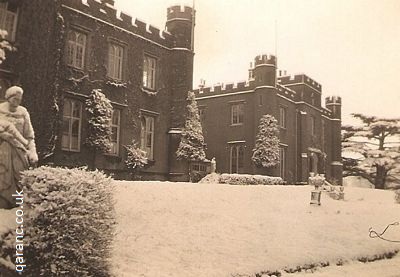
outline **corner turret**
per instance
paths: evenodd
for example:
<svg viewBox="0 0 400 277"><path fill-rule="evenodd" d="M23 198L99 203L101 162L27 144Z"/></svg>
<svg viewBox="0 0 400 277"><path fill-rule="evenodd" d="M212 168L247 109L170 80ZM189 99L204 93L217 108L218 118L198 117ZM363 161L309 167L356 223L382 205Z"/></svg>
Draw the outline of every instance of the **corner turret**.
<svg viewBox="0 0 400 277"><path fill-rule="evenodd" d="M332 113L332 117L336 119L341 119L341 106L342 104L341 97L337 96L333 96L329 97L326 97L325 101L325 105L327 109L329 109Z"/></svg>
<svg viewBox="0 0 400 277"><path fill-rule="evenodd" d="M193 32L195 21L195 10L190 7L186 6L177 6L172 6L167 9L167 19L166 26L167 30L171 33L174 38L174 47L179 48L185 48L193 51Z"/></svg>
<svg viewBox="0 0 400 277"><path fill-rule="evenodd" d="M254 80L257 86L263 86L261 85L271 86L275 86L276 84L276 57L272 55L260 55L255 58L254 63L254 68L250 70L252 71L250 74Z"/></svg>

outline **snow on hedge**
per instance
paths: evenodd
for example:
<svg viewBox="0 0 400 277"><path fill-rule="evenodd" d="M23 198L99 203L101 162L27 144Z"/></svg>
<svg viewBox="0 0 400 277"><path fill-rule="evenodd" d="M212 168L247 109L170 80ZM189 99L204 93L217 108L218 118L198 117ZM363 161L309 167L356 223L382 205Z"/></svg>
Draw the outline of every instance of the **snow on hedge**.
<svg viewBox="0 0 400 277"><path fill-rule="evenodd" d="M260 175L238 174L227 174L223 173L225 174L221 174L219 179L219 183L225 184L238 185L282 185L285 183L284 182L281 177L275 177Z"/></svg>

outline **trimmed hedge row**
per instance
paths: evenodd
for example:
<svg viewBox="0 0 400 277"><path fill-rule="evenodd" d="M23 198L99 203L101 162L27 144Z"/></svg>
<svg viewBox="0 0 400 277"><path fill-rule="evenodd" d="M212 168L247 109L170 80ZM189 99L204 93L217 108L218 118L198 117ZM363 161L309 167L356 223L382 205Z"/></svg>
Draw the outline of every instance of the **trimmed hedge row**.
<svg viewBox="0 0 400 277"><path fill-rule="evenodd" d="M282 178L278 177L274 177L261 175L236 174L225 174L225 173L220 175L219 179L219 183L225 184L238 185L284 185L285 183Z"/></svg>
<svg viewBox="0 0 400 277"><path fill-rule="evenodd" d="M24 257L27 266L23 273L29 276L109 276L109 268L110 248L114 231L115 218L111 184L112 179L97 171L88 171L83 168L79 169L50 168L46 166L23 172L22 184L24 193L24 225L25 229L24 240ZM11 243L5 253L14 261L15 252L15 237L10 237Z"/></svg>

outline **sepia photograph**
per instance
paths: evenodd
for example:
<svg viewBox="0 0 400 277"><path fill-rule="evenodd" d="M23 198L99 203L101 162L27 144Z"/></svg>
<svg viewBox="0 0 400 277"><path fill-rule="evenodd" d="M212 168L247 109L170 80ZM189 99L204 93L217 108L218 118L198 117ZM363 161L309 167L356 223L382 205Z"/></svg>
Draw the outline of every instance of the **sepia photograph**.
<svg viewBox="0 0 400 277"><path fill-rule="evenodd" d="M18 0L0 0L0 277L86 277L400 277L400 0Z"/></svg>

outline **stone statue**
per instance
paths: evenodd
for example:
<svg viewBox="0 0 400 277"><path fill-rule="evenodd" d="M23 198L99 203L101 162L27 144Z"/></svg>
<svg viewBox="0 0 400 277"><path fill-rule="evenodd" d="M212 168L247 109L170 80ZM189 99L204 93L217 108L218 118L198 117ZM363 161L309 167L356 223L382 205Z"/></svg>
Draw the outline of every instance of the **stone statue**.
<svg viewBox="0 0 400 277"><path fill-rule="evenodd" d="M211 173L216 173L216 160L214 156L211 161Z"/></svg>
<svg viewBox="0 0 400 277"><path fill-rule="evenodd" d="M21 190L19 182L21 177L20 172L26 169L31 165L35 165L38 160L34 138L34 133L29 114L25 107L20 106L24 89L18 86L14 86L7 89L5 94L6 102L0 104L0 208L11 208L15 206L15 201L12 196L17 191Z"/></svg>

